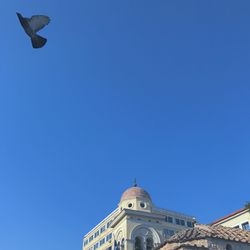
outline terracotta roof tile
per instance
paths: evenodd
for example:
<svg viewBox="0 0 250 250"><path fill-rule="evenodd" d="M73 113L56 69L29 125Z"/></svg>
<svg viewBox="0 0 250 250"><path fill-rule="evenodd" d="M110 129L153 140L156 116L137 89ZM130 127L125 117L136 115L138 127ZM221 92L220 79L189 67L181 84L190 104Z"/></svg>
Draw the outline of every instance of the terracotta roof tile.
<svg viewBox="0 0 250 250"><path fill-rule="evenodd" d="M250 243L250 231L244 230L237 228L233 228L225 227L218 225L208 226L210 225L196 225L194 228L179 232L166 241L166 243L180 242L184 242L192 240L202 239L209 238L218 238L226 240L242 242L243 243Z"/></svg>

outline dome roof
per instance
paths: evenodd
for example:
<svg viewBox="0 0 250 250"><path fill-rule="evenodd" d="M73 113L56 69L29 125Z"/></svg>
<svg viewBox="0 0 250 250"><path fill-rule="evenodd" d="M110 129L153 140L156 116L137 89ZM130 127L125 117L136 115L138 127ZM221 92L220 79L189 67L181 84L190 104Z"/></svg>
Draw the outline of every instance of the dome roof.
<svg viewBox="0 0 250 250"><path fill-rule="evenodd" d="M122 201L132 199L136 198L140 198L150 200L148 201L152 202L151 199L151 198L148 192L141 188L136 186L132 187L128 189L122 194L120 202L124 202Z"/></svg>

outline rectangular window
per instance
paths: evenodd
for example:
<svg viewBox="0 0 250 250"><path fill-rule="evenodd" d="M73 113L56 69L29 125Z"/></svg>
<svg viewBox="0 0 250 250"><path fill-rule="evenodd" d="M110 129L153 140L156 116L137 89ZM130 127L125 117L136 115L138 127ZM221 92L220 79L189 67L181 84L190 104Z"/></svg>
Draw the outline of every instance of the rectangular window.
<svg viewBox="0 0 250 250"><path fill-rule="evenodd" d="M99 243L96 243L94 246L94 250L98 248L99 247Z"/></svg>
<svg viewBox="0 0 250 250"><path fill-rule="evenodd" d="M90 243L93 239L93 234L91 237L90 235L89 241Z"/></svg>
<svg viewBox="0 0 250 250"><path fill-rule="evenodd" d="M185 221L184 220L180 220L180 224L183 226L185 226Z"/></svg>
<svg viewBox="0 0 250 250"><path fill-rule="evenodd" d="M100 246L104 244L105 242L105 238L103 238L100 242Z"/></svg>
<svg viewBox="0 0 250 250"><path fill-rule="evenodd" d="M173 223L173 218L172 217L168 217L168 221L169 223Z"/></svg>
<svg viewBox="0 0 250 250"><path fill-rule="evenodd" d="M112 223L112 220L107 223L107 228L109 228L111 223Z"/></svg>
<svg viewBox="0 0 250 250"><path fill-rule="evenodd" d="M244 223L242 225L242 229L245 230L250 230L250 227L249 222Z"/></svg>
<svg viewBox="0 0 250 250"><path fill-rule="evenodd" d="M187 221L187 226L189 227L193 227L193 222L189 221Z"/></svg>
<svg viewBox="0 0 250 250"><path fill-rule="evenodd" d="M111 240L112 236L112 233L111 233L106 236L106 241L107 241Z"/></svg>
<svg viewBox="0 0 250 250"><path fill-rule="evenodd" d="M105 230L105 224L102 228L101 226L100 233L103 233Z"/></svg>
<svg viewBox="0 0 250 250"><path fill-rule="evenodd" d="M88 244L88 240L85 240L84 242L84 246L86 246Z"/></svg>
<svg viewBox="0 0 250 250"><path fill-rule="evenodd" d="M169 216L166 216L165 219L165 221L169 223L173 223L173 218Z"/></svg>
<svg viewBox="0 0 250 250"><path fill-rule="evenodd" d="M174 230L168 229L164 229L164 231L163 232L165 237L168 238L169 238L169 237L174 235Z"/></svg>
<svg viewBox="0 0 250 250"><path fill-rule="evenodd" d="M99 236L99 229L96 233L95 231L95 238Z"/></svg>
<svg viewBox="0 0 250 250"><path fill-rule="evenodd" d="M176 217L175 221L177 225L180 225L180 219L177 219Z"/></svg>

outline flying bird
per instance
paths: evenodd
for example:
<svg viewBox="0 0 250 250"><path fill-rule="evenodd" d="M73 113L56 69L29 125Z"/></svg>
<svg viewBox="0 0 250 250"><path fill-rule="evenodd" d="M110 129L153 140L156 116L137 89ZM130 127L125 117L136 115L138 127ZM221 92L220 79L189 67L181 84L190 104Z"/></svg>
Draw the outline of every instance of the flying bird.
<svg viewBox="0 0 250 250"><path fill-rule="evenodd" d="M44 46L46 44L47 40L46 38L42 37L35 33L37 32L43 28L45 26L49 24L50 20L51 19L47 16L43 15L35 15L30 18L23 17L20 13L16 13L23 28L26 33L31 39L32 44L33 48L40 48Z"/></svg>

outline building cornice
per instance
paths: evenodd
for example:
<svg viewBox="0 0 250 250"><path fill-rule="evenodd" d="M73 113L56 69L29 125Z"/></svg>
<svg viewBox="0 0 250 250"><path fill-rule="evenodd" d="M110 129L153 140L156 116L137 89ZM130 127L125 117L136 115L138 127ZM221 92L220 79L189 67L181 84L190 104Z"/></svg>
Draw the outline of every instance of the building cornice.
<svg viewBox="0 0 250 250"><path fill-rule="evenodd" d="M165 209L157 207L153 207L152 212L157 213L157 212L160 213L165 213L167 215L178 216L180 219L180 217L185 218L193 218L194 220L197 219L193 216L182 213L167 209Z"/></svg>
<svg viewBox="0 0 250 250"><path fill-rule="evenodd" d="M115 227L124 217L129 216L134 216L153 219L163 220L165 219L165 215L163 215L155 213L151 213L142 211L138 211L129 209L123 209L120 213L114 220L111 224L110 226L113 227Z"/></svg>

